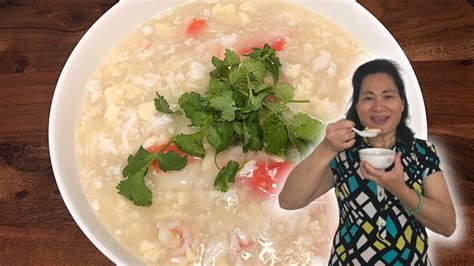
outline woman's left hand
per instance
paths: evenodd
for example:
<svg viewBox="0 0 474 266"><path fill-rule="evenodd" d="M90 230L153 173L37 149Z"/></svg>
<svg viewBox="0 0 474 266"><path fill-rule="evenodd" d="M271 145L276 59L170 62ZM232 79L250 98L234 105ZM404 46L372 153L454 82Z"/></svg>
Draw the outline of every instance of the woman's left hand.
<svg viewBox="0 0 474 266"><path fill-rule="evenodd" d="M377 184L383 187L389 191L396 196L396 192L407 186L404 180L404 172L403 167L401 163L401 153L397 153L394 160L394 168L390 171L386 172L379 170L372 166L369 162L365 161L361 161L361 172L364 178L374 181Z"/></svg>

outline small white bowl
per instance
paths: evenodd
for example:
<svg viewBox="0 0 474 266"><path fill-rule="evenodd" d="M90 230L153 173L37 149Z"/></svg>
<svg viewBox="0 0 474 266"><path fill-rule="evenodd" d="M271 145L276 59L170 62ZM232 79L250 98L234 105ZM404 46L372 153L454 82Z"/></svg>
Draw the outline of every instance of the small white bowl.
<svg viewBox="0 0 474 266"><path fill-rule="evenodd" d="M368 148L364 149L360 149L359 153L361 161L363 160L367 161L373 166L378 169L382 170L387 168L393 164L396 152L392 150L388 149L378 148Z"/></svg>

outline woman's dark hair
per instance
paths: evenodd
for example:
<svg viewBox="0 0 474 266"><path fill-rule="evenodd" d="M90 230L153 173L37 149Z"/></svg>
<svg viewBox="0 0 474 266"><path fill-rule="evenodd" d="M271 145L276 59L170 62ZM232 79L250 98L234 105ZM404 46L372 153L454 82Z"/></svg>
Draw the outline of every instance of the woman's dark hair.
<svg viewBox="0 0 474 266"><path fill-rule="evenodd" d="M363 129L363 126L359 118L356 108L356 106L359 100L362 82L366 76L379 73L384 73L392 77L395 83L402 101L404 104L404 109L401 115L401 119L396 130L396 142L406 146L411 145L414 135L413 131L407 126L409 108L405 90L405 86L400 74L398 65L392 61L384 59L377 59L363 64L357 68L352 78L353 94L350 106L345 118L352 121L355 123L355 127L359 129ZM362 137L356 136L356 148L362 143Z"/></svg>

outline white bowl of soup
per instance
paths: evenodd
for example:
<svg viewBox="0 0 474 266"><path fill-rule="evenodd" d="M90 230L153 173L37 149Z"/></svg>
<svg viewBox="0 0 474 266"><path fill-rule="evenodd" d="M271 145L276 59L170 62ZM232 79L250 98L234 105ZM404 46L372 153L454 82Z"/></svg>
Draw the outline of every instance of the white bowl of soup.
<svg viewBox="0 0 474 266"><path fill-rule="evenodd" d="M396 152L392 150L388 149L378 148L367 148L365 149L361 149L359 152L360 160L369 162L372 166L376 168L381 170L385 169L389 167L393 164Z"/></svg>
<svg viewBox="0 0 474 266"><path fill-rule="evenodd" d="M405 80L412 119L410 123L418 138L426 138L426 118L422 96L414 73L404 53L388 31L368 12L354 1L299 1L295 3L241 0L218 1L206 0L186 4L182 1L124 1L117 4L101 17L82 38L65 65L56 88L50 113L49 138L52 165L59 189L67 207L78 225L99 250L116 264L185 264L202 263L258 265L271 262L286 264L296 263L325 264L331 247L332 233L337 222L337 212L331 203L335 198L330 194L297 211L286 211L279 208L276 195L292 165L287 160L260 152L251 154L237 176L234 184L226 194L212 188L213 177L217 172L212 151L207 144L208 155L201 159L193 159L183 171L164 173L150 169L144 183L153 191L153 206L139 208L117 192L116 186L123 179L122 171L127 163L127 157L134 154L139 146L154 149L165 143L175 134L189 130L186 123L174 117L156 112L153 103L156 91L168 99L172 108L176 107L180 94L187 92L205 93L207 86L212 56L222 56L226 48L245 54L250 48L271 42L282 62L281 79L295 87L295 97L312 101L309 105L296 104L289 106L296 111L304 112L326 123L339 119L344 113L351 93L350 78L357 65L372 58L389 58L399 63ZM242 148L237 145L219 155L218 160L242 159ZM205 19L207 25L201 36L187 35L190 23Z"/></svg>

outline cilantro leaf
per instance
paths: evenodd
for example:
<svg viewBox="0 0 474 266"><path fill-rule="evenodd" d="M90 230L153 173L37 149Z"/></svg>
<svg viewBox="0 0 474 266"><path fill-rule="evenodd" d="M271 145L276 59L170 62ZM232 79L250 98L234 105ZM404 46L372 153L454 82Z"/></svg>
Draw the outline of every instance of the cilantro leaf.
<svg viewBox="0 0 474 266"><path fill-rule="evenodd" d="M150 206L152 203L152 192L146 185L144 179L152 162L154 159L154 155L145 150L141 145L135 156L129 156L127 166L123 170L123 176L127 178L127 179L121 181L115 188L118 189L118 193L124 196L133 202L136 206Z"/></svg>
<svg viewBox="0 0 474 266"><path fill-rule="evenodd" d="M255 92L258 93L262 91L270 91L274 88L269 84L265 83L261 83L257 85L254 89Z"/></svg>
<svg viewBox="0 0 474 266"><path fill-rule="evenodd" d="M213 70L208 74L212 77L219 78L225 78L229 76L229 69L223 65L223 63L223 61L215 57L213 57L213 61L211 62L217 67ZM218 67L216 66L219 65L222 64L222 66ZM221 62L222 62L222 63L218 63ZM217 60L214 60L215 59Z"/></svg>
<svg viewBox="0 0 474 266"><path fill-rule="evenodd" d="M201 105L201 95L195 92L188 92L183 94L182 94L178 102L181 108L184 110L186 117L190 118L193 112L197 111L198 112L203 111L203 109Z"/></svg>
<svg viewBox="0 0 474 266"><path fill-rule="evenodd" d="M224 61L214 56L211 60L212 64L216 67L212 72L211 70L210 76L218 78L227 77L229 76L229 68L227 67L231 67L238 66L241 62L241 61L238 55L233 51L229 49L226 49Z"/></svg>
<svg viewBox="0 0 474 266"><path fill-rule="evenodd" d="M143 169L129 176L126 180L122 180L116 187L119 191L117 192L134 202L133 203L138 206L152 206L152 192L145 184L144 178L148 170Z"/></svg>
<svg viewBox="0 0 474 266"><path fill-rule="evenodd" d="M203 146L203 144L204 130L199 130L191 134L180 134L175 137L174 142L178 148L187 153L194 156L203 157L205 156L206 152Z"/></svg>
<svg viewBox="0 0 474 266"><path fill-rule="evenodd" d="M310 117L307 113L298 112L293 118L292 122L294 129L296 137L303 140L313 142L317 140L317 138L321 136L324 130L323 124L319 121Z"/></svg>
<svg viewBox="0 0 474 266"><path fill-rule="evenodd" d="M213 95L219 95L223 91L227 89L224 83L217 78L215 77L210 77L209 82L208 90L208 94Z"/></svg>
<svg viewBox="0 0 474 266"><path fill-rule="evenodd" d="M203 105L204 98L199 94L194 92L190 92L182 94L178 102L180 106L184 111L186 117L190 119L193 125L198 126L203 126L210 123L212 116L206 110Z"/></svg>
<svg viewBox="0 0 474 266"><path fill-rule="evenodd" d="M230 161L229 161L225 167L221 169L216 178L214 182L214 186L216 190L223 192L226 192L229 188L228 184L230 183L234 183L235 181L235 176L239 169L239 165L237 161L232 160Z"/></svg>
<svg viewBox="0 0 474 266"><path fill-rule="evenodd" d="M276 115L270 115L263 120L263 127L264 140L266 148L266 152L277 155L283 155L286 151L288 139L288 135L286 127L283 121Z"/></svg>
<svg viewBox="0 0 474 266"><path fill-rule="evenodd" d="M154 158L154 154L150 152L149 152L141 146L140 146L135 156L130 155L128 158L128 162L127 166L123 169L123 177L127 177L141 170L149 167Z"/></svg>
<svg viewBox="0 0 474 266"><path fill-rule="evenodd" d="M262 105L263 99L269 94L265 92L261 92L261 93L255 96L251 95L250 96L248 100L247 104L245 107L241 108L241 112L244 113L246 113L259 110L260 109L262 109Z"/></svg>
<svg viewBox="0 0 474 266"><path fill-rule="evenodd" d="M263 131L256 113L252 113L243 125L244 140L244 144L243 149L245 153L249 150L257 151L262 149L263 145Z"/></svg>
<svg viewBox="0 0 474 266"><path fill-rule="evenodd" d="M302 157L304 156L308 149L308 142L298 139L294 131L291 127L287 127L288 137L290 141L296 148Z"/></svg>
<svg viewBox="0 0 474 266"><path fill-rule="evenodd" d="M234 135L234 129L231 123L226 122L224 123L219 123L209 128L207 137L208 141L215 149L217 153L218 153L229 148L232 143Z"/></svg>
<svg viewBox="0 0 474 266"><path fill-rule="evenodd" d="M249 54L243 55L245 56L256 59L262 62L267 70L268 71L272 74L273 79L275 83L279 80L279 75L281 63L279 59L276 55L275 49L274 51L269 44L265 44L263 48L252 48L253 52Z"/></svg>
<svg viewBox="0 0 474 266"><path fill-rule="evenodd" d="M245 89L248 84L245 71L241 68L238 68L231 70L229 74L229 81L232 86L238 89Z"/></svg>
<svg viewBox="0 0 474 266"><path fill-rule="evenodd" d="M283 83L279 83L274 87L273 91L276 97L279 101L287 102L292 100L294 96L294 93L295 89L289 84Z"/></svg>
<svg viewBox="0 0 474 266"><path fill-rule="evenodd" d="M229 49L226 49L225 51L224 60L222 60L214 56L212 57L211 61L213 65L217 68L239 65L241 62L240 57L233 51Z"/></svg>
<svg viewBox="0 0 474 266"><path fill-rule="evenodd" d="M232 97L232 93L228 93L218 96L214 96L210 98L209 103L210 101L210 106L215 110L221 112L220 119L224 121L233 121L235 118L235 112L237 109L235 106L235 102Z"/></svg>
<svg viewBox="0 0 474 266"><path fill-rule="evenodd" d="M224 61L223 61L225 66L232 66L239 65L241 62L240 57L233 51L229 49L226 49L225 52L225 56Z"/></svg>
<svg viewBox="0 0 474 266"><path fill-rule="evenodd" d="M248 97L247 96L242 94L242 93L237 91L233 91L232 94L232 98L235 102L236 107L240 109L241 108L245 107L246 103L248 99ZM238 114L237 112L236 117Z"/></svg>
<svg viewBox="0 0 474 266"><path fill-rule="evenodd" d="M234 121L232 124L234 132L236 133L239 138L243 139L244 134L243 123L238 121Z"/></svg>
<svg viewBox="0 0 474 266"><path fill-rule="evenodd" d="M268 62L266 62L264 63L266 68L272 75L274 82L277 82L279 79L279 66L275 64Z"/></svg>
<svg viewBox="0 0 474 266"><path fill-rule="evenodd" d="M172 170L179 170L183 169L186 165L188 161L188 157L187 156L183 156L183 157L177 154L172 151L168 151L167 153L163 154L157 154L156 156L159 166L160 169L165 172Z"/></svg>
<svg viewBox="0 0 474 266"><path fill-rule="evenodd" d="M241 65L241 68L245 68L257 82L261 82L265 76L266 72L265 65L261 62L255 59L251 58L248 59L243 61Z"/></svg>
<svg viewBox="0 0 474 266"><path fill-rule="evenodd" d="M154 98L155 109L160 112L162 112L168 114L173 114L178 113L180 112L175 112L171 110L168 103L164 97L162 96L157 92L156 93L156 98Z"/></svg>
<svg viewBox="0 0 474 266"><path fill-rule="evenodd" d="M211 60L211 63L217 68L221 68L225 67L224 61L220 59L215 56L213 56Z"/></svg>

